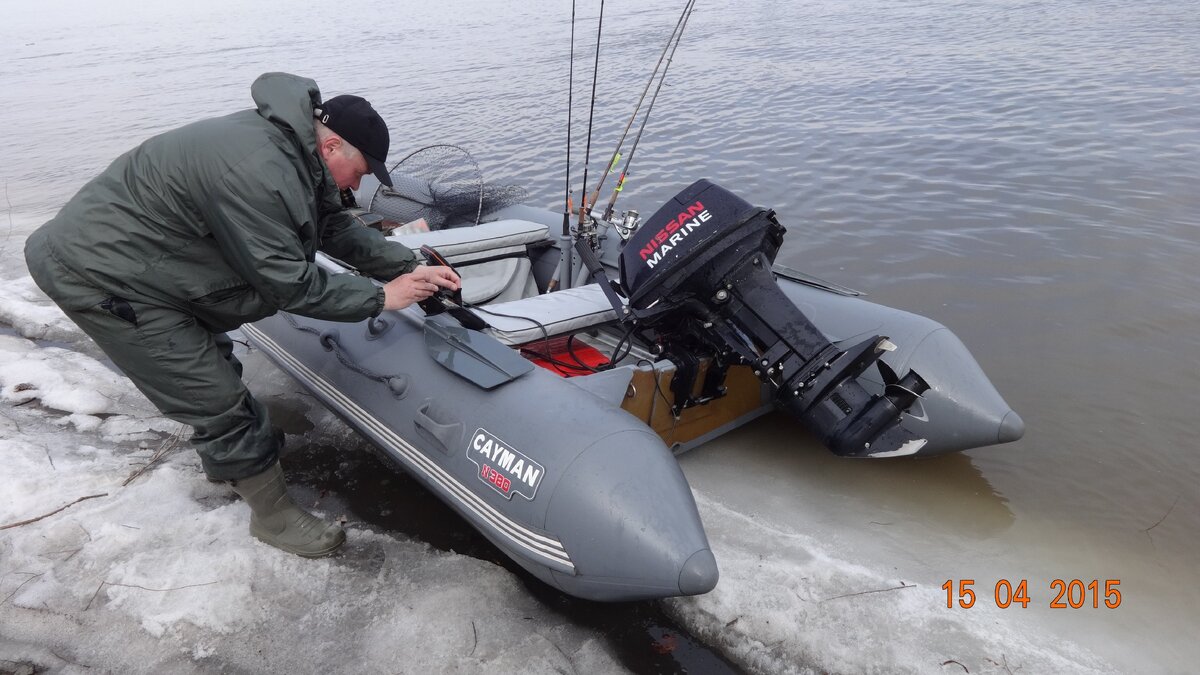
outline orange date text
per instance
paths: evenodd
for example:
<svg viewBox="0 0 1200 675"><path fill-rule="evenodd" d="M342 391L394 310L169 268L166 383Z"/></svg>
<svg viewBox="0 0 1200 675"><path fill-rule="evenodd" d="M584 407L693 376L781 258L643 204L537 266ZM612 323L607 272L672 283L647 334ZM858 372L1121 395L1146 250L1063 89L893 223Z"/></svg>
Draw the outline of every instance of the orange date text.
<svg viewBox="0 0 1200 675"><path fill-rule="evenodd" d="M998 608L1005 609L1015 605L1026 609L1031 603L1049 599L1048 607L1054 609L1080 609L1085 607L1114 609L1120 606L1122 599L1119 579L1093 580L1069 579L1055 579L1050 582L1044 596L1035 592L1035 596L1031 598L1029 581L1025 579L1012 580L1000 579L991 586L991 599ZM947 580L941 587L946 593L946 608L952 608L956 605L965 609L973 607L988 590L976 588L976 579Z"/></svg>

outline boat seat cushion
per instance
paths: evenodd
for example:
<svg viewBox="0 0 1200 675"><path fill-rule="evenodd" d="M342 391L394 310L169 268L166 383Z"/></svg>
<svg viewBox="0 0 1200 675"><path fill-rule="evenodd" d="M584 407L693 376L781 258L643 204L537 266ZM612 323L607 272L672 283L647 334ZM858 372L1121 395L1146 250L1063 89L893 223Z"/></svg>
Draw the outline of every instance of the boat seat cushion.
<svg viewBox="0 0 1200 675"><path fill-rule="evenodd" d="M549 236L547 225L521 220L507 219L483 223L476 226L390 236L416 251L423 245L432 246L457 268L462 278L464 300L473 304L495 301L513 300L538 293L531 271L531 263L527 255L527 245L547 240ZM498 256L509 256L498 259L492 259Z"/></svg>
<svg viewBox="0 0 1200 675"><path fill-rule="evenodd" d="M567 334L616 319L616 313L598 284L592 284L566 289L513 301L489 304L484 309L495 314L484 312L479 313L491 326L489 332L501 342L511 345L524 344L552 336ZM546 333L537 325L531 319L545 326Z"/></svg>
<svg viewBox="0 0 1200 675"><path fill-rule="evenodd" d="M399 235L393 235L390 239L399 241L415 251L423 245L430 245L454 263L492 256L520 250L529 244L549 239L548 227L543 224L520 220L509 219L489 222L474 226Z"/></svg>

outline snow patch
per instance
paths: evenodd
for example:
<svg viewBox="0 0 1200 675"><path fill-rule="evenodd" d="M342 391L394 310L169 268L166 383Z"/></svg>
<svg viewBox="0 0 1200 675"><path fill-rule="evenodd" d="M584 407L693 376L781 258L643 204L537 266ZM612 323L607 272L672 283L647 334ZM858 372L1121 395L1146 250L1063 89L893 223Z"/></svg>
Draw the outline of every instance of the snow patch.
<svg viewBox="0 0 1200 675"><path fill-rule="evenodd" d="M84 337L82 331L66 317L62 311L39 290L30 275L10 280L0 285L0 322L12 326L19 335L30 339L51 340L69 342L78 340Z"/></svg>
<svg viewBox="0 0 1200 675"><path fill-rule="evenodd" d="M52 347L41 348L32 341L12 336L0 335L0 401L21 405L35 399L48 408L79 415L118 414L149 416L157 416L157 412L149 402L133 388L127 378L117 374L93 358L67 349Z"/></svg>
<svg viewBox="0 0 1200 675"><path fill-rule="evenodd" d="M84 355L10 336L0 336L0 454L5 463L5 484L0 493L0 526L63 510L35 522L0 531L0 663L28 663L53 672L258 672L266 662L276 672L476 672L497 667L525 672L624 672L604 641L542 606L504 569L486 561L432 550L427 544L351 526L344 551L330 559L306 560L271 548L248 535L249 511L225 485L206 482L194 451L181 447L126 486L121 485L178 426L139 408L148 405L125 380ZM346 427L333 420L318 436L343 436ZM120 444L139 434L147 436L138 448Z"/></svg>

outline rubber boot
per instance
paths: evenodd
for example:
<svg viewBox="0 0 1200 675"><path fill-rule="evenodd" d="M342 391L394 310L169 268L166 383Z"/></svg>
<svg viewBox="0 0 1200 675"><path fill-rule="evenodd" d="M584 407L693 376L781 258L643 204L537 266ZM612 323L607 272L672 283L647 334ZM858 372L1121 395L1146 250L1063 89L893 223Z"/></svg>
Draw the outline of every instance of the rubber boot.
<svg viewBox="0 0 1200 675"><path fill-rule="evenodd" d="M300 556L314 558L329 555L345 542L345 534L342 528L336 524L326 523L297 506L288 494L280 463L276 462L269 469L255 476L230 482L231 487L247 502L252 512L249 529L252 536L272 546Z"/></svg>

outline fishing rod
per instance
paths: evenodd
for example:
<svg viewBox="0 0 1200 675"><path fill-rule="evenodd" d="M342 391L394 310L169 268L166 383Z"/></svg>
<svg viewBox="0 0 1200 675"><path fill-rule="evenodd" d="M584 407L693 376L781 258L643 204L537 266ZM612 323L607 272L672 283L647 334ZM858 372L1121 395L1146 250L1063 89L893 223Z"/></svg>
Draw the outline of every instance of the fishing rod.
<svg viewBox="0 0 1200 675"><path fill-rule="evenodd" d="M565 186L565 201L562 233L564 237L569 236L569 220L572 209L572 203L570 185L571 159L570 160L571 148L573 97L573 76L575 32L576 0L572 0L570 59L568 87L568 102Z"/></svg>
<svg viewBox="0 0 1200 675"><path fill-rule="evenodd" d="M590 162L590 148L592 135L599 61L604 10L604 0L601 0L597 31L597 37L589 117L584 169L583 184L581 191L581 204L579 210L579 227L584 227L587 221L587 214L589 210L589 203L587 197L587 186L588 166Z"/></svg>
<svg viewBox="0 0 1200 675"><path fill-rule="evenodd" d="M570 186L570 147L567 152L568 165L565 193L561 257L557 276L550 281L548 290L554 290L560 286L567 288L571 286L575 272L575 259L571 239L586 239L593 250L596 245L596 230L589 214L599 197L605 178L620 162L620 150L652 84L661 66L662 73L634 142L629 158L605 213L606 220L610 217L617 195L623 187L630 165L664 81L675 52L682 38L683 32L694 8L695 0L688 0L676 24L625 128L613 157L590 199L587 192L591 140L594 126L594 115L605 2L601 0L598 20L583 179L577 229L572 234L569 223L570 215L573 208ZM568 113L568 147L571 142L571 110L573 106L573 79L576 1L572 1L572 18Z"/></svg>
<svg viewBox="0 0 1200 675"><path fill-rule="evenodd" d="M567 172L565 188L565 207L563 219L563 229L561 237L561 255L557 276L549 282L547 292L555 290L560 285L564 288L570 288L574 274L574 257L570 227L570 215L573 208L570 187L571 110L573 106L573 79L576 1L572 0L572 16L568 111L568 129ZM598 76L598 69L604 10L604 0L601 0L600 11L597 28L596 50L590 106L581 203L579 210L579 230L585 229L588 207L586 188L594 117L595 95Z"/></svg>
<svg viewBox="0 0 1200 675"><path fill-rule="evenodd" d="M568 89L568 99L566 165L564 188L564 208L562 225L561 242L563 253L559 265L558 276L549 282L548 291L552 291L557 286L560 279L568 280L565 286L569 286L569 279L571 267L571 260L569 243L571 239L570 228L570 216L573 209L570 186L571 160L573 93L573 75L575 34L576 0L572 0L571 28L570 59Z"/></svg>
<svg viewBox="0 0 1200 675"><path fill-rule="evenodd" d="M616 200L624 185L629 173L629 169L657 98L665 81L667 72L673 60L674 53L681 41L683 32L694 8L695 0L689 0L675 42L671 47L669 55L656 89L635 139L628 158L617 184L603 213L602 219L607 220L611 218Z"/></svg>
<svg viewBox="0 0 1200 675"><path fill-rule="evenodd" d="M687 16L690 12L695 0L688 0L662 51L659 58L627 123L604 173L599 180L597 185L591 196L589 203L594 204L598 201L600 192L608 176L615 169L621 158L620 152L629 131L638 114L648 92L658 74L664 60L673 43L682 37L681 26L685 24Z"/></svg>

